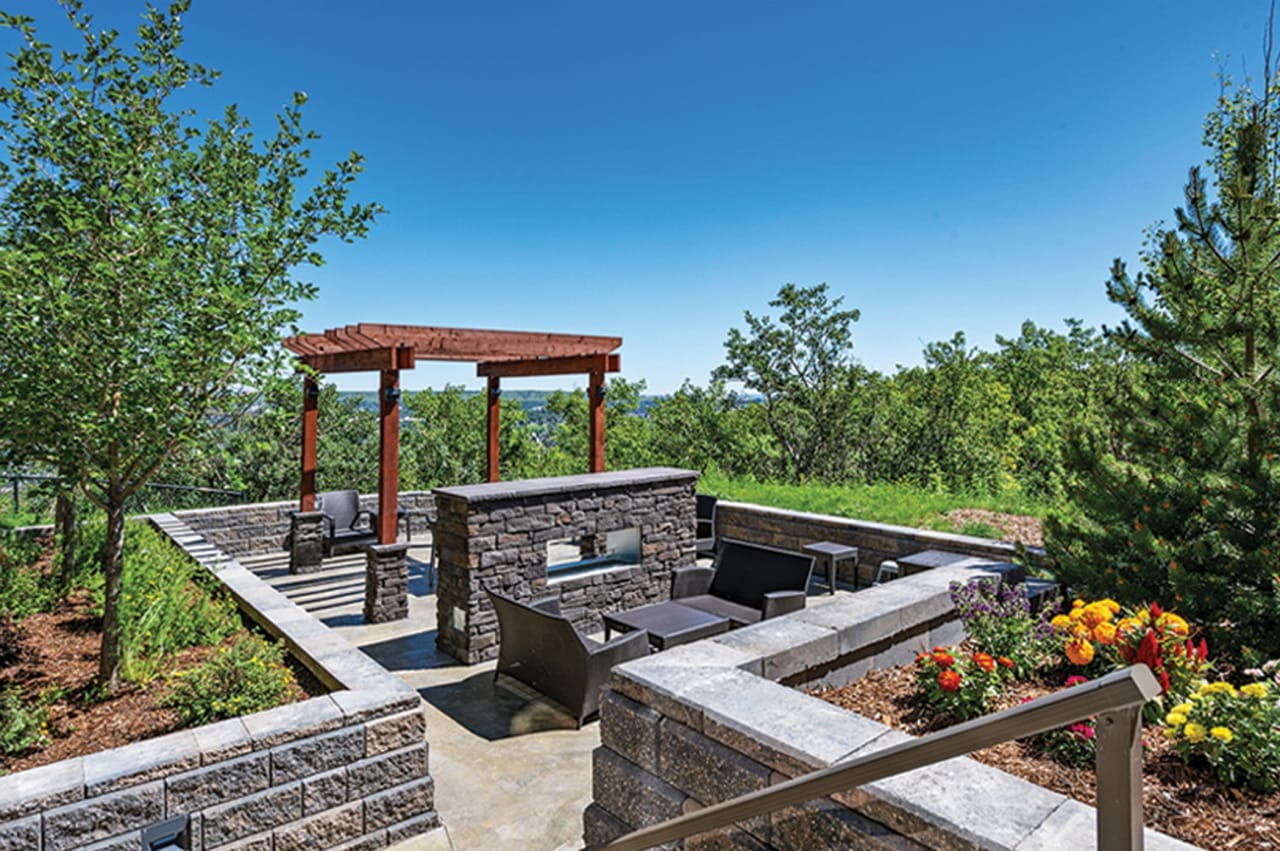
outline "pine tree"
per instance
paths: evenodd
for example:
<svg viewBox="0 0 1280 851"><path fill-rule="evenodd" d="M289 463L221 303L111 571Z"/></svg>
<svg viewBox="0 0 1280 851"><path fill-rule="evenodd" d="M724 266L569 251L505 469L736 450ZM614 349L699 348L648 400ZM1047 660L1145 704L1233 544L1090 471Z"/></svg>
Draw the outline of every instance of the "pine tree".
<svg viewBox="0 0 1280 851"><path fill-rule="evenodd" d="M1156 601L1206 625L1219 652L1244 649L1280 656L1280 480L1280 222L1280 127L1273 100L1280 92L1275 81L1262 96L1226 81L1216 108L1206 120L1204 142L1213 153L1206 164L1213 183L1192 167L1175 228L1153 227L1142 253L1143 271L1133 278L1118 259L1113 267L1107 295L1129 315L1119 327L1105 332L1134 362L1131 378L1109 404L1112 434L1074 432L1067 447L1067 463L1074 476L1070 489L1081 515L1050 521L1047 542L1059 576L1085 593L1110 594L1131 602Z"/></svg>

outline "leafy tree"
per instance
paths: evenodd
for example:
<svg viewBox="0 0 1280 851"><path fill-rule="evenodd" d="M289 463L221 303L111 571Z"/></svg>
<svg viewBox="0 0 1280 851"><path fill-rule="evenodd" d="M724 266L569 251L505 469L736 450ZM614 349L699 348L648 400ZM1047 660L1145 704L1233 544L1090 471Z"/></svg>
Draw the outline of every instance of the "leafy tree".
<svg viewBox="0 0 1280 851"><path fill-rule="evenodd" d="M642 467L654 463L650 448L652 427L647 418L640 414L640 396L646 387L644 381L630 382L618 375L607 381L605 406L606 432L606 467L615 470ZM542 464L542 475L568 475L588 472L589 406L585 390L578 389L571 392L556 391L548 397L546 408L559 420L551 430L548 450Z"/></svg>
<svg viewBox="0 0 1280 851"><path fill-rule="evenodd" d="M1116 260L1107 295L1125 310L1129 318L1106 334L1147 373L1127 383L1108 410L1120 440L1115 448L1087 431L1072 436L1068 462L1078 478L1071 490L1084 515L1076 521L1060 519L1049 526L1049 540L1061 577L1090 590L1114 589L1124 601L1157 600L1211 626L1220 644L1280 653L1280 546L1278 457L1280 446L1280 190L1280 125L1271 100L1278 93L1274 81L1264 96L1227 85L1204 127L1213 189L1198 167L1192 168L1174 228L1154 228L1142 256L1144 270L1134 277Z"/></svg>
<svg viewBox="0 0 1280 851"><path fill-rule="evenodd" d="M487 472L487 403L484 393L469 393L459 386L448 386L440 391L427 390L404 395L405 415L402 437L401 480L404 486L412 489L475 483L485 481ZM536 475L542 452L533 439L526 412L521 405L507 401L500 407L499 440L502 476L508 479L524 478Z"/></svg>
<svg viewBox="0 0 1280 851"><path fill-rule="evenodd" d="M20 37L7 85L0 89L0 133L7 142L7 157L0 168L0 427L23 457L77 472L84 496L107 512L108 535L103 561L106 589L100 681L114 688L121 659L120 578L125 502L176 449L201 432L208 417L226 412L224 402L274 364L280 335L298 316L294 303L314 297L315 287L291 276L295 266L322 262L315 243L327 235L349 240L363 235L379 208L347 202L362 159L354 153L306 187L308 142L316 136L302 126L302 93L282 111L275 134L259 142L234 105L212 120L197 124L194 110L169 105L190 87L212 85L216 72L182 58L182 17L190 2L175 0L164 10L146 8L132 51L121 46L117 31L97 31L77 0L61 0L80 49L56 50L40 40L32 18L3 13L0 20Z"/></svg>
<svg viewBox="0 0 1280 851"><path fill-rule="evenodd" d="M840 310L844 297L830 298L827 283L802 288L788 282L768 306L783 309L776 323L770 316L757 317L748 311L744 315L748 333L731 328L725 343L726 363L716 369L713 378L741 382L747 389L762 395L766 422L782 453L784 477L795 482L811 478L838 480L845 476L858 417L859 388L869 374L852 359L852 326L861 316L857 309Z"/></svg>

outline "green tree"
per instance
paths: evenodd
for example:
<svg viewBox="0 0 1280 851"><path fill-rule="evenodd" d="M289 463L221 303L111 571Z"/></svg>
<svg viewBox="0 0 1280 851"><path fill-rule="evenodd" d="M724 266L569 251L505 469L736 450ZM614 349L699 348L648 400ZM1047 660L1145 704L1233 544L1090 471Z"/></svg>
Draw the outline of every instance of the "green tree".
<svg viewBox="0 0 1280 851"><path fill-rule="evenodd" d="M38 37L33 19L4 13L0 20L20 37L7 85L0 89L0 133L7 142L7 157L0 167L0 427L24 457L78 472L82 493L107 513L108 534L103 563L107 588L99 680L114 688L121 660L120 583L125 501L236 392L279 360L278 337L298 316L294 303L314 297L315 287L292 277L295 267L322 262L315 244L327 235L349 240L363 235L379 208L347 201L362 160L354 153L305 187L311 133L301 123L305 95L297 94L279 116L276 134L259 142L234 105L212 120L197 123L194 110L170 105L174 95L214 83L217 73L180 56L187 0L176 0L163 10L146 7L132 50L122 47L116 30L97 31L77 0L62 0L80 48L57 51Z"/></svg>
<svg viewBox="0 0 1280 851"><path fill-rule="evenodd" d="M861 315L857 309L842 310L843 297L830 298L827 283L802 288L788 282L768 306L783 309L776 323L771 317L744 313L747 333L731 328L725 343L727 362L715 370L714 379L742 382L746 389L762 395L766 422L781 451L784 477L792 482L815 478L835 481L845 477L862 419L859 390L870 376L852 357L853 324Z"/></svg>
<svg viewBox="0 0 1280 851"><path fill-rule="evenodd" d="M606 467L613 470L630 469L651 465L653 456L651 451L652 429L649 420L640 414L640 397L646 387L644 381L630 382L618 375L607 381L605 406L606 454ZM569 392L555 391L547 398L546 408L557 420L550 433L548 446L542 465L542 475L568 475L586 473L589 465L589 405L585 390L579 389Z"/></svg>
<svg viewBox="0 0 1280 851"><path fill-rule="evenodd" d="M1278 93L1274 80L1264 97L1227 85L1204 129L1213 189L1198 167L1192 168L1174 228L1153 228L1142 256L1144 270L1133 278L1117 259L1108 286L1108 297L1126 311L1128 319L1106 334L1144 370L1140 380L1128 381L1109 409L1118 444L1082 430L1070 440L1068 460L1077 479L1071 489L1083 516L1050 523L1049 542L1060 576L1088 590L1114 590L1126 601L1156 600L1212 627L1220 647L1252 647L1280 654L1280 595L1277 455L1280 451L1280 190L1280 126L1272 100Z"/></svg>
<svg viewBox="0 0 1280 851"><path fill-rule="evenodd" d="M463 387L450 385L439 391L426 390L404 395L405 415L402 438L401 481L406 488L417 489L484 482L487 474L487 405L485 393L468 393ZM506 401L500 407L499 445L503 479L518 479L536 475L542 449L534 442L524 407L513 401Z"/></svg>

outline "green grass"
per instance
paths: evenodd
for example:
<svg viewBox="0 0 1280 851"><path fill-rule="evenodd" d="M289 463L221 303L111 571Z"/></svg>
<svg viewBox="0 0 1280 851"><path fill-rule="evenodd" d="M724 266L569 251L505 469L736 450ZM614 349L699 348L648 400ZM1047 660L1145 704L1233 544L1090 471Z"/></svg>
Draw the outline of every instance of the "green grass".
<svg viewBox="0 0 1280 851"><path fill-rule="evenodd" d="M1058 507L1038 502L1018 493L989 496L935 492L902 485L881 484L857 486L819 484L789 485L730 478L716 472L707 472L699 480L700 491L726 499L787 509L840 516L895 525L951 531L958 531L943 515L949 511L962 508L976 508L1043 518ZM967 524L973 534L994 531L982 524Z"/></svg>

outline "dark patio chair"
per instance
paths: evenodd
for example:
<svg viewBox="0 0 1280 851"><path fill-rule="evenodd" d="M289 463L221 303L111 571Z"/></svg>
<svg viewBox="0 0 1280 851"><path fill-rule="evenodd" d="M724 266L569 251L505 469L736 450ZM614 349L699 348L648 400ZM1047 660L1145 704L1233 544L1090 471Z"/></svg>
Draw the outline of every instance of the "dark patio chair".
<svg viewBox="0 0 1280 851"><path fill-rule="evenodd" d="M643 631L626 633L604 644L582 637L569 621L560 614L558 597L551 596L524 603L487 591L498 617L499 631L499 656L495 676L505 673L564 706L581 727L587 718L598 713L600 689L607 683L610 671L615 665L648 655L649 635Z"/></svg>
<svg viewBox="0 0 1280 851"><path fill-rule="evenodd" d="M348 549L378 542L377 519L373 512L361 509L359 495L356 489L321 493L317 497L317 509L325 514L324 556L329 557L341 548Z"/></svg>
<svg viewBox="0 0 1280 851"><path fill-rule="evenodd" d="M696 497L696 531L695 552L697 556L714 555L716 547L716 530L715 521L717 497L699 494Z"/></svg>
<svg viewBox="0 0 1280 851"><path fill-rule="evenodd" d="M720 544L714 565L710 567L692 566L677 568L672 573L672 599L684 605L728 618L732 627L739 627L804 608L808 586L814 563L812 556L736 541L725 540Z"/></svg>

